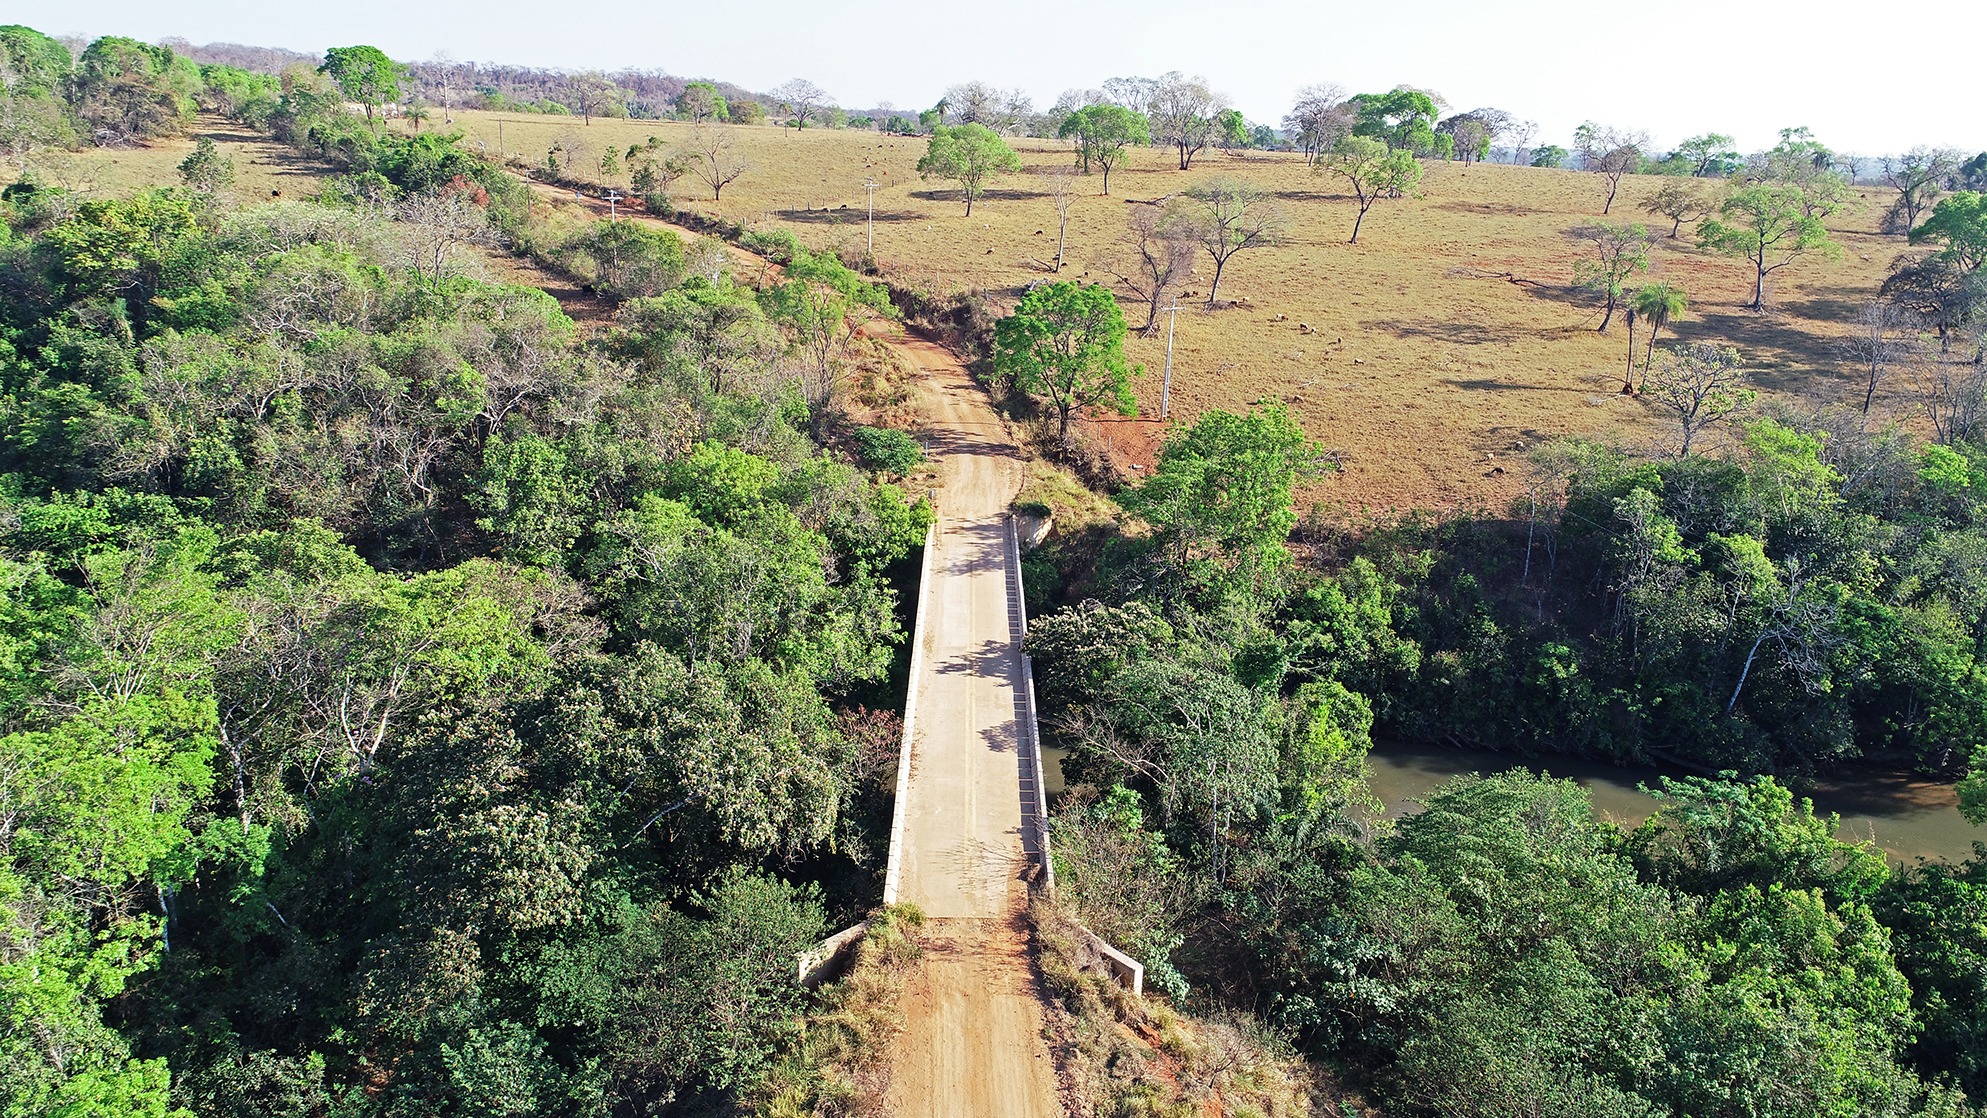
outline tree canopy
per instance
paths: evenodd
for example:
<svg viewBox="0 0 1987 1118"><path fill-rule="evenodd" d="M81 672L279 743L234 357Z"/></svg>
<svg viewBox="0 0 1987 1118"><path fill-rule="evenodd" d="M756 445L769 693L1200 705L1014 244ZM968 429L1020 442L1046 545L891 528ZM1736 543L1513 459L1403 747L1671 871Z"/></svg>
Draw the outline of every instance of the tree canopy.
<svg viewBox="0 0 1987 1118"><path fill-rule="evenodd" d="M1811 211L1805 194L1799 186L1787 183L1763 183L1736 189L1719 208L1718 216L1708 219L1699 226L1698 239L1703 246L1725 254L1749 260L1755 266L1755 282L1750 308L1762 311L1766 301L1766 281L1770 275L1809 255L1831 256L1840 251L1828 235L1820 215Z"/></svg>
<svg viewBox="0 0 1987 1118"><path fill-rule="evenodd" d="M1145 117L1121 106L1105 103L1089 105L1071 112L1058 126L1058 137L1074 141L1079 166L1087 175L1094 164L1103 174L1102 193L1109 195L1109 179L1112 171L1123 164L1131 148L1151 143L1152 135Z"/></svg>
<svg viewBox="0 0 1987 1118"><path fill-rule="evenodd" d="M361 104L370 121L381 106L398 100L403 69L377 47L362 45L329 49L320 70L334 79L348 98Z"/></svg>
<svg viewBox="0 0 1987 1118"><path fill-rule="evenodd" d="M1071 419L1082 409L1102 405L1130 415L1134 407L1129 381L1136 371L1127 364L1123 350L1126 326L1114 295L1104 286L1063 281L1038 286L1023 297L1014 312L995 324L993 361L997 375L1022 392L1042 397L1057 415L1059 440L1067 442Z"/></svg>
<svg viewBox="0 0 1987 1118"><path fill-rule="evenodd" d="M956 126L941 125L933 129L926 151L915 166L921 177L947 179L959 183L969 217L974 202L985 194L989 181L1003 174L1018 172L1021 168L1019 155L993 130L981 124L968 123Z"/></svg>

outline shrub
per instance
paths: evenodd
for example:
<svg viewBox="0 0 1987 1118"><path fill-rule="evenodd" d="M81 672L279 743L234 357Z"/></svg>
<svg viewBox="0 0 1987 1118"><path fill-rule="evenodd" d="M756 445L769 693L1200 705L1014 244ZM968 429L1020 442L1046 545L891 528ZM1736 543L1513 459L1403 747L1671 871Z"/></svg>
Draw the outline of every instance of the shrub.
<svg viewBox="0 0 1987 1118"><path fill-rule="evenodd" d="M899 430L863 426L856 429L854 436L861 458L873 469L895 475L904 475L924 460L925 454L921 446L908 434Z"/></svg>

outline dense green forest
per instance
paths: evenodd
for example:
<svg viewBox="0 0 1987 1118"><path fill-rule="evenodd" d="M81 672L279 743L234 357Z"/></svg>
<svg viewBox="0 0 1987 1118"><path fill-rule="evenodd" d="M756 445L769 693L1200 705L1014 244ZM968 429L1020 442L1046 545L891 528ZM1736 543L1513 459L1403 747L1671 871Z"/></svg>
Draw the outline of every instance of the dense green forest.
<svg viewBox="0 0 1987 1118"><path fill-rule="evenodd" d="M1639 462L1595 444L1557 443L1535 454L1536 486L1511 517L1410 518L1353 533L1319 531L1309 564L1292 562L1292 484L1320 461L1288 415L1273 407L1242 417L1212 412L1167 441L1153 476L1118 499L1149 531L1064 543L1030 560L1043 597L1080 596L1030 629L1044 716L1070 754L1055 830L1059 886L1098 932L1128 946L1176 999L1256 1011L1395 1113L1437 1115L1971 1114L1987 1088L1987 858L1901 867L1832 837L1833 826L1766 773L1800 774L1844 757L1878 756L1948 773L1974 766L1964 803L1980 813L1983 605L1979 572L1987 480L1980 448L1760 419L1734 455ZM1399 824L1374 826L1360 768L1374 732L1615 757L1670 756L1724 775L1664 781L1659 813L1631 832L1601 820L1576 784L1524 774L1456 778Z"/></svg>
<svg viewBox="0 0 1987 1118"><path fill-rule="evenodd" d="M693 267L676 239L607 226L577 230L576 268L597 240L647 267L614 328L585 340L547 294L465 278L452 245L491 232L534 244L520 183L441 139L387 139L348 119L315 85L209 72L209 92L239 76L288 134L340 157L351 172L325 201L232 209L195 185L90 201L23 182L0 203L0 708L0 1112L10 1116L581 1114L699 1106L756 1084L798 1005L794 954L875 901L892 741L892 661L903 634L889 569L922 542L930 510L811 436L829 416L783 371L792 308ZM144 50L130 82L199 77Z"/></svg>

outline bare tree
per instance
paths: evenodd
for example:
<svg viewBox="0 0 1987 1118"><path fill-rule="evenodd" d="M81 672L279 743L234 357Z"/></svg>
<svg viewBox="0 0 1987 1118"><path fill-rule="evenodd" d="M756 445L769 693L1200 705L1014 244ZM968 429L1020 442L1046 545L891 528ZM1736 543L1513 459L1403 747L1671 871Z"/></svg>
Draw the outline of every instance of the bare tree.
<svg viewBox="0 0 1987 1118"><path fill-rule="evenodd" d="M1733 711L1762 649L1770 643L1777 647L1783 667L1793 672L1810 692L1816 692L1826 676L1828 653L1843 642L1833 629L1840 612L1833 596L1826 592L1810 593L1815 587L1812 566L1791 557L1784 566L1784 578L1779 571L1761 575L1761 584L1749 589L1749 594L1763 606L1760 627L1745 656L1739 676L1725 708L1726 715Z"/></svg>
<svg viewBox="0 0 1987 1118"><path fill-rule="evenodd" d="M1697 434L1755 403L1756 393L1745 387L1745 373L1741 357L1735 349L1704 344L1694 344L1667 349L1665 361L1647 373L1641 398L1676 415L1681 429L1681 443L1677 453L1680 458L1689 454Z"/></svg>
<svg viewBox="0 0 1987 1118"><path fill-rule="evenodd" d="M825 110L832 104L833 99L825 90L808 80L797 78L784 83L770 92L771 96L785 115L787 124L797 130L805 128L810 120L820 119Z"/></svg>
<svg viewBox="0 0 1987 1118"><path fill-rule="evenodd" d="M955 125L973 123L980 124L998 131L1002 130L1001 92L981 80L952 85L946 89L941 100L946 107L944 123Z"/></svg>
<svg viewBox="0 0 1987 1118"><path fill-rule="evenodd" d="M1918 364L1913 377L1914 387L1933 427L1938 441L1947 445L1978 438L1987 426L1987 365L1931 359Z"/></svg>
<svg viewBox="0 0 1987 1118"><path fill-rule="evenodd" d="M1190 188L1176 211L1194 240L1210 254L1216 268L1209 289L1206 306L1212 310L1217 304L1218 288L1228 260L1241 251L1280 243L1288 226L1283 211L1268 194L1247 183L1223 177Z"/></svg>
<svg viewBox="0 0 1987 1118"><path fill-rule="evenodd" d="M1512 124L1511 133L1512 137L1511 162L1516 165L1526 162L1531 143L1537 137L1540 127L1537 121L1528 120Z"/></svg>
<svg viewBox="0 0 1987 1118"><path fill-rule="evenodd" d="M1186 78L1177 71L1161 76L1147 106L1154 142L1172 145L1177 150L1180 170L1189 170L1193 157L1213 139L1217 129L1216 117L1229 106L1228 98L1214 92L1202 77Z"/></svg>
<svg viewBox="0 0 1987 1118"><path fill-rule="evenodd" d="M1886 156L1881 160L1882 176L1885 183L1898 191L1898 196L1883 219L1883 232L1905 236L1918 225L1921 213L1936 200L1946 179L1952 175L1964 157L1960 152L1950 149L1936 149L1919 146L1899 156Z"/></svg>
<svg viewBox="0 0 1987 1118"><path fill-rule="evenodd" d="M996 129L1010 135L1021 135L1027 132L1031 118L1035 115L1034 103L1031 96L1023 89L1017 87L1000 94L1000 124Z"/></svg>
<svg viewBox="0 0 1987 1118"><path fill-rule="evenodd" d="M1100 88L1071 88L1063 91L1057 98L1048 111L1049 116L1059 121L1070 113L1093 104L1116 103Z"/></svg>
<svg viewBox="0 0 1987 1118"><path fill-rule="evenodd" d="M427 82L436 95L436 100L442 110L444 125L453 124L452 109L459 65L447 51L437 51L423 69Z"/></svg>
<svg viewBox="0 0 1987 1118"><path fill-rule="evenodd" d="M1349 134L1357 119L1348 104L1348 96L1344 87L1333 83L1319 83L1300 89L1291 111L1283 119L1283 127L1292 137L1305 156L1307 163L1314 166L1323 155L1332 150Z"/></svg>
<svg viewBox="0 0 1987 1118"><path fill-rule="evenodd" d="M479 202L479 192L445 186L441 190L409 196L397 204L396 215L409 232L418 270L439 286L448 275L448 266L459 249L467 245L494 243L495 238L489 224L487 210Z"/></svg>
<svg viewBox="0 0 1987 1118"><path fill-rule="evenodd" d="M1064 266L1067 231L1075 194L1076 169L1066 166L1056 166L1040 173L1039 178L1053 202L1058 221L1057 245L1054 262L1054 270L1059 274Z"/></svg>
<svg viewBox="0 0 1987 1118"><path fill-rule="evenodd" d="M1917 347L1918 323L1915 315L1894 303L1879 298L1866 303L1854 320L1854 331L1840 340L1839 349L1844 359L1855 367L1866 385L1861 411L1868 416L1873 404L1874 396L1898 363L1908 358Z"/></svg>
<svg viewBox="0 0 1987 1118"><path fill-rule="evenodd" d="M1162 79L1138 77L1110 78L1103 83L1102 92L1109 101L1141 114L1149 114L1154 99Z"/></svg>
<svg viewBox="0 0 1987 1118"><path fill-rule="evenodd" d="M610 102L615 92L614 84L597 71L583 71L569 75L564 88L565 95L571 107L579 111L583 118L583 124L590 126L591 118Z"/></svg>
<svg viewBox="0 0 1987 1118"><path fill-rule="evenodd" d="M1188 274L1195 251L1200 247L1197 231L1178 214L1149 206L1136 207L1120 240L1122 252L1099 263L1146 306L1149 314L1140 331L1149 337L1157 328L1157 315L1164 309L1168 294Z"/></svg>
<svg viewBox="0 0 1987 1118"><path fill-rule="evenodd" d="M1607 192L1603 215L1608 213L1617 194L1622 177L1637 170L1649 141L1646 133L1629 131L1590 122L1582 123L1575 133L1575 149L1583 169L1600 175L1606 184Z"/></svg>
<svg viewBox="0 0 1987 1118"><path fill-rule="evenodd" d="M699 178L712 188L714 201L720 201L723 188L749 170L750 164L738 149L734 130L728 125L698 125L686 144L684 153Z"/></svg>

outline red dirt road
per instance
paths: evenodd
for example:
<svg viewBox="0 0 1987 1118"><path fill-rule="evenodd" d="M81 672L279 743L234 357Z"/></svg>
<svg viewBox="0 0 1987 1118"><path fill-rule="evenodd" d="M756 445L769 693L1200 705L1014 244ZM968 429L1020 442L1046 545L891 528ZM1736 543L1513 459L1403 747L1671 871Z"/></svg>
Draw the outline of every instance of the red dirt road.
<svg viewBox="0 0 1987 1118"><path fill-rule="evenodd" d="M1055 1118L1062 1114L1052 1059L1044 1040L1041 996L1027 955L1024 825L1025 765L1017 719L1016 686L1020 678L1018 582L1008 560L1006 514L1023 476L1023 458L981 390L949 352L919 338L900 338L891 342L919 368L944 484L938 495L939 529L928 594L923 670L915 681L919 718L906 803L900 900L916 903L934 920L928 949L905 992L906 1028L892 1049L891 1111L900 1118Z"/></svg>

